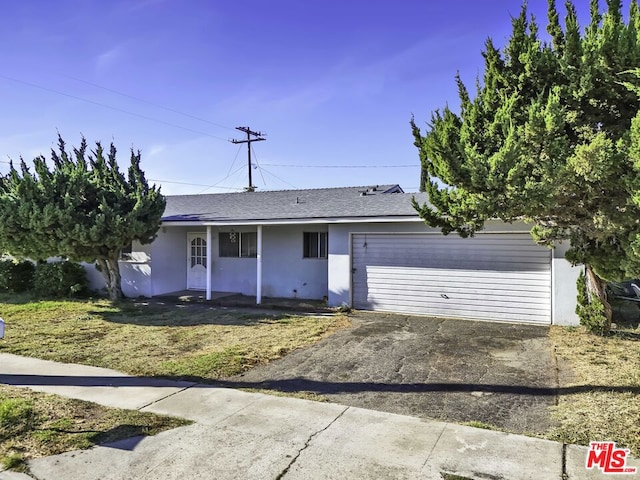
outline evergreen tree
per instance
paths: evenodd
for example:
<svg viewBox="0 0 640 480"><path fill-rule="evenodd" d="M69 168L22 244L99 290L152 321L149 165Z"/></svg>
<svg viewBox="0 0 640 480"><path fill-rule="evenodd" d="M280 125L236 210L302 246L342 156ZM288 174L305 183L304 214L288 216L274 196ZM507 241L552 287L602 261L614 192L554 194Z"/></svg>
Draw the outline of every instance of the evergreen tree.
<svg viewBox="0 0 640 480"><path fill-rule="evenodd" d="M548 0L548 24L549 42L541 41L535 18L528 16L526 4L512 21L512 34L502 52L488 39L483 54L485 62L483 78L476 81L476 96L471 96L461 79L457 78L460 100L459 114L447 108L433 112L425 135L411 120L416 145L419 149L425 183L431 205L415 205L423 219L429 224L440 227L445 234L456 232L462 236L473 235L488 219L497 218L506 222L523 221L533 224L532 235L536 243L551 246L564 239L571 242L566 258L574 264L585 264L588 297L603 302L608 332L612 315L605 293L606 280L621 280L640 276L640 173L640 101L632 86L638 84L638 77L630 72L640 66L640 17L637 0L631 2L627 21L623 20L621 0L607 0L604 14L600 13L598 0L590 0L590 24L581 32L574 5L567 0L564 26L560 21L554 0Z"/></svg>
<svg viewBox="0 0 640 480"><path fill-rule="evenodd" d="M63 139L58 136L58 151L51 150L51 170L43 156L34 159L33 173L22 159L18 170L12 163L8 174L0 179L0 250L15 256L42 259L53 256L62 256L74 261L96 262L105 279L110 298L114 300L122 297L118 260L121 249L135 240L149 244L155 237L165 205L165 200L158 188L149 186L140 166L140 153L132 151L127 177L120 172L116 159L116 149L112 143L107 153L98 141L95 150L88 152L86 141L83 137L79 148L74 148L72 154L66 151Z"/></svg>

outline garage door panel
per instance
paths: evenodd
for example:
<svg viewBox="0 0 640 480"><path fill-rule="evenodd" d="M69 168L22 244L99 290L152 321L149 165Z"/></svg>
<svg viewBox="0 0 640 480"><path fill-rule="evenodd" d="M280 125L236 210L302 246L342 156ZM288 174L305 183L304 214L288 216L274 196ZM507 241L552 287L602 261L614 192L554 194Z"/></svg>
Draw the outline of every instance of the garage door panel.
<svg viewBox="0 0 640 480"><path fill-rule="evenodd" d="M399 234L403 236L402 244L412 248L423 249L441 249L445 250L456 249L463 251L474 251L483 249L494 250L495 242L492 238L481 238L486 235L495 236L491 234L485 234L474 237L464 238L454 235L449 236L417 234L416 235L406 234ZM394 234L389 235L381 234L369 234L366 238L362 237L355 239L354 245L383 250L390 246L397 246L398 240ZM499 234L501 237L499 241L501 248L506 250L513 249L526 252L549 252L549 249L539 246L532 242L528 245L523 244L522 235L529 235L527 234L520 234L509 237L503 234ZM373 238L375 242L369 242L369 240ZM473 247L468 244L473 242Z"/></svg>
<svg viewBox="0 0 640 480"><path fill-rule="evenodd" d="M479 307L491 307L492 311L503 313L530 309L534 311L540 310L539 307L546 304L543 302L536 302L532 299L524 300L514 300L510 303L505 303L503 298L490 298L479 296L466 296L462 297L450 296L444 297L433 295L422 296L419 292L407 292L402 298L402 302L409 304L420 304L429 301L430 305L449 309ZM375 298L376 302L384 303L395 302L398 296L390 292L383 292L381 293L376 293L371 298Z"/></svg>
<svg viewBox="0 0 640 480"><path fill-rule="evenodd" d="M548 271L524 272L511 272L461 269L457 270L445 269L419 269L421 268L367 266L366 278L383 280L390 279L402 282L419 281L432 281L441 284L445 282L450 283L464 281L465 285L474 283L485 284L490 280L494 284L520 284L525 288L529 285L538 285L548 289Z"/></svg>
<svg viewBox="0 0 640 480"><path fill-rule="evenodd" d="M442 293L445 293L444 283L447 282L446 291L460 292L478 290L483 292L487 292L487 280L477 279L470 281L455 280L453 283L449 284L444 277L406 278L399 276L393 276L391 275L387 277L381 276L376 277L374 276L369 277L369 285L362 284L363 287L367 287L374 288L383 282L387 288L404 288L413 287L425 289L431 288ZM531 293L532 295L541 294L548 297L548 284L542 281L538 281L527 284L516 283L503 280L500 282L492 282L492 291L516 291ZM355 286L357 289L358 285L356 282Z"/></svg>
<svg viewBox="0 0 640 480"><path fill-rule="evenodd" d="M430 315L442 316L454 318L493 318L497 320L504 320L506 317L511 318L526 318L543 320L546 316L540 309L535 308L511 310L502 309L498 312L479 309L475 306L469 305L457 306L449 304L435 303L431 307L431 311ZM375 302L369 303L370 308L375 310L390 311L401 311L397 308L402 308L401 313L406 313L412 311L423 314L424 303L417 301L414 302L394 299L380 299Z"/></svg>
<svg viewBox="0 0 640 480"><path fill-rule="evenodd" d="M535 245L528 234L485 234L466 239L422 234L354 234L352 238L353 304L357 308L451 317L514 321L534 323L550 323L551 303L550 249Z"/></svg>
<svg viewBox="0 0 640 480"><path fill-rule="evenodd" d="M548 316L539 313L530 315L520 312L521 313L502 314L498 315L481 311L475 309L465 310L457 310L453 311L444 309L433 308L428 314L430 316L446 318L459 318L479 320L496 321L513 322L539 324L549 324ZM423 306L416 306L392 304L370 306L366 309L384 312L401 313L416 315L425 315L425 311Z"/></svg>
<svg viewBox="0 0 640 480"><path fill-rule="evenodd" d="M475 245L471 249L467 246L458 244L459 245L429 245L425 243L415 244L410 243L408 244L403 244L403 248L408 248L414 251L423 253L436 252L452 257L462 255L468 255L475 256L479 254L487 254L495 256L495 246L489 244ZM505 245L501 243L501 254L522 255L537 258L543 258L548 255L549 250L534 244L533 248L520 248L518 245L512 244ZM397 242L388 241L383 244L377 244L373 245L367 241L360 246L369 254L392 255L403 252L396 252L397 246ZM475 238L471 239L463 239L467 242L475 243Z"/></svg>
<svg viewBox="0 0 640 480"><path fill-rule="evenodd" d="M520 257L514 257L513 259L503 258L499 260L479 257L474 259L461 259L470 270L479 270L500 271L509 272L536 271L549 272L548 266L542 264L543 259L529 261ZM427 261L416 261L409 264L410 260L402 259L395 259L391 257L376 259L370 262L366 259L369 266L385 266L389 264L393 264L398 267L413 268L422 268L449 269L453 259L440 258ZM435 255L438 253L430 253L430 255ZM407 262L406 266L401 264Z"/></svg>
<svg viewBox="0 0 640 480"><path fill-rule="evenodd" d="M401 251L393 253L389 252L379 252L371 251L368 247L366 252L355 254L353 258L356 265L364 262L371 266L390 266L413 268L450 268L453 262L460 265L465 264L469 269L511 271L549 271L548 259L550 255L547 251L545 255L531 256L512 254L498 255L494 252L481 252L475 255L458 253L449 251L441 253L436 250L431 250L420 253L403 246ZM394 251L399 248L397 244L393 247ZM410 256L406 256L408 251L412 252Z"/></svg>
<svg viewBox="0 0 640 480"><path fill-rule="evenodd" d="M472 300L494 299L503 302L507 299L515 304L519 302L539 304L543 301L548 300L548 296L547 292L540 291L534 292L529 292L525 290L494 290L488 293L486 289L477 288L475 289L451 288L425 288L421 285L407 285L405 286L393 285L386 287L373 286L369 288L369 295L373 296L382 295L391 295L416 296L422 298L432 297L435 298L445 298L444 295L453 301L463 301L467 299Z"/></svg>

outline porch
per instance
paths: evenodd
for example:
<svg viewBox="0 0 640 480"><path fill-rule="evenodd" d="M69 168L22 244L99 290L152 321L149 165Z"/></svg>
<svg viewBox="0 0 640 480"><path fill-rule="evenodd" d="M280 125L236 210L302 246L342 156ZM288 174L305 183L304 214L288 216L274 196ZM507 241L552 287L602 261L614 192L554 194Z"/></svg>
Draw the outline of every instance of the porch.
<svg viewBox="0 0 640 480"><path fill-rule="evenodd" d="M134 245L136 251L146 249L145 263L147 284L134 292L133 296L156 297L160 295L171 295L175 297L187 289L186 296L207 298L206 292L211 291L211 300L218 301L221 295L227 296L229 291L243 295L242 302L253 297L254 305L263 304L266 298L309 298L321 300L328 295L328 265L326 225L318 225L308 228L301 225L275 225L262 227L261 225L201 226L168 225L162 227L155 241L150 246Z"/></svg>
<svg viewBox="0 0 640 480"><path fill-rule="evenodd" d="M322 300L293 298L271 297L262 297L261 303L257 305L255 296L247 295L231 292L211 292L211 300L206 300L206 292L202 291L186 290L182 290L155 296L152 298L159 301L165 301L178 304L200 304L204 305L234 308L257 308L275 310L280 310L311 313L330 313L334 311L327 306L326 302Z"/></svg>

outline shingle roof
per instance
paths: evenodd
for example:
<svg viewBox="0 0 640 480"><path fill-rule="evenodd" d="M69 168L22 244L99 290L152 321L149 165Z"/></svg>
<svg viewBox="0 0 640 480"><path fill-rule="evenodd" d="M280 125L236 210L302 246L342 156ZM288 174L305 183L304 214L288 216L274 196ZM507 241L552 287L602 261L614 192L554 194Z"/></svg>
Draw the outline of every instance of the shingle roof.
<svg viewBox="0 0 640 480"><path fill-rule="evenodd" d="M252 192L166 196L167 204L162 221L167 222L191 221L216 222L295 220L382 217L416 217L417 215L411 204L412 196L421 203L428 201L425 193L410 194L404 193L398 185L372 186Z"/></svg>

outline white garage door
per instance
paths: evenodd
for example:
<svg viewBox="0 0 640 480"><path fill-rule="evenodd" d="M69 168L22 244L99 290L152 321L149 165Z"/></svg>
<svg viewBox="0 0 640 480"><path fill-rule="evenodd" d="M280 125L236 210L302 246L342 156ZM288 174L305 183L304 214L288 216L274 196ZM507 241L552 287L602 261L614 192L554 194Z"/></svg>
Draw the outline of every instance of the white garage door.
<svg viewBox="0 0 640 480"><path fill-rule="evenodd" d="M529 234L479 234L475 237L463 239L456 235L391 234L352 234L352 288L354 308L447 317L551 324L551 253L549 249L535 245Z"/></svg>

